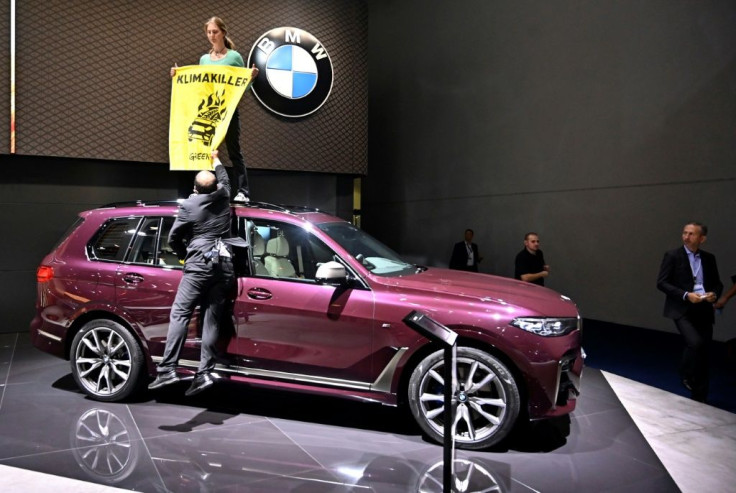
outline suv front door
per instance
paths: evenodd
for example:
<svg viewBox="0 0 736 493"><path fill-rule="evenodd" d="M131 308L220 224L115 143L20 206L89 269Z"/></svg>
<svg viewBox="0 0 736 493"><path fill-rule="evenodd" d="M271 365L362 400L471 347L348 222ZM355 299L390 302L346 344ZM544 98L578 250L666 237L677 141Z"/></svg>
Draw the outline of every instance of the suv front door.
<svg viewBox="0 0 736 493"><path fill-rule="evenodd" d="M238 350L246 359L252 374L298 382L305 382L366 389L376 376L372 367L374 298L371 290L361 287L338 287L318 284L315 280L317 265L334 259L335 253L311 231L301 226L281 221L251 219L250 244L262 241L266 248L250 248L257 255L253 262L265 268L253 269L254 275L239 278L235 314L237 326Z"/></svg>

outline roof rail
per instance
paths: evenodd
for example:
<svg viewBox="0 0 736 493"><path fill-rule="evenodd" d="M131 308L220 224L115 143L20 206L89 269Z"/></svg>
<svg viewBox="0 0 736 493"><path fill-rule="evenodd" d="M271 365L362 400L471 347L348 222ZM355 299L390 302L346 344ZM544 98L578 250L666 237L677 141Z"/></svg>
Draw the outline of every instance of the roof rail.
<svg viewBox="0 0 736 493"><path fill-rule="evenodd" d="M267 210L273 210L281 212L321 212L319 209L302 206L282 205L275 204L264 202L256 202L252 201L244 204L234 204L237 205L251 207Z"/></svg>
<svg viewBox="0 0 736 493"><path fill-rule="evenodd" d="M281 205L264 202L258 202L254 201L242 204L231 204L234 206L242 206L282 212L293 212L297 213L314 212L322 212L317 208L293 205ZM155 207L162 206L177 205L182 199L177 200L155 200L151 201L141 200L114 202L99 206L98 208L112 208L135 207Z"/></svg>
<svg viewBox="0 0 736 493"><path fill-rule="evenodd" d="M315 213L322 212L320 209L312 207L293 205L284 205L283 207L290 211L295 212L303 212L301 213L313 212Z"/></svg>
<svg viewBox="0 0 736 493"><path fill-rule="evenodd" d="M99 208L112 208L135 207L152 207L172 205L176 205L178 202L175 200L155 200L151 201L141 200L137 200L133 201L125 201L109 203L104 205L99 206Z"/></svg>

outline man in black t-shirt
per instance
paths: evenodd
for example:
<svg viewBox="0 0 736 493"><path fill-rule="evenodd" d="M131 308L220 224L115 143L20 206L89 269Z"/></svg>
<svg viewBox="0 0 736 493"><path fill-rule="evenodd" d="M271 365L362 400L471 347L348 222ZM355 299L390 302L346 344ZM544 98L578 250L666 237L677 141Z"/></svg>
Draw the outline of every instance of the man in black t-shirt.
<svg viewBox="0 0 736 493"><path fill-rule="evenodd" d="M524 249L517 254L515 261L515 278L524 281L544 286L544 278L549 275L549 266L545 264L543 253L539 248L539 236L533 232L525 234L524 245Z"/></svg>

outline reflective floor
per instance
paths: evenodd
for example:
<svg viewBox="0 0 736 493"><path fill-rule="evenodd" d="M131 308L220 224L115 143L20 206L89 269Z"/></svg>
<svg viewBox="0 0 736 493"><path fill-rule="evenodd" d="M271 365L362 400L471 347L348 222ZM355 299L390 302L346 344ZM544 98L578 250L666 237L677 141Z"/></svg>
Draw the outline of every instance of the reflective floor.
<svg viewBox="0 0 736 493"><path fill-rule="evenodd" d="M67 363L32 348L26 334L0 334L0 465L141 492L255 492L442 491L442 447L426 440L403 410L320 397L278 393L223 382L194 398L184 398L185 382L142 397L140 401L122 404L106 404L87 399L75 386ZM518 431L503 447L481 452L457 451L454 491L544 492L615 491L677 492L678 488L599 370L586 369L577 409L570 418L537 423ZM27 491L38 489L26 484Z"/></svg>

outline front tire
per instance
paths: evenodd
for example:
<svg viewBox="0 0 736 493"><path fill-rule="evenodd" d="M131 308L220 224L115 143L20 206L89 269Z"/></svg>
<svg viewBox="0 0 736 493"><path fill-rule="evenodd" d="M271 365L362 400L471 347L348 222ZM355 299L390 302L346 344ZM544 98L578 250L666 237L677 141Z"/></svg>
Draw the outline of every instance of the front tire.
<svg viewBox="0 0 736 493"><path fill-rule="evenodd" d="M519 416L520 398L518 387L511 373L501 361L486 352L474 348L458 347L456 360L458 389L456 395L462 392L462 399L458 399L456 415L456 430L455 443L458 448L473 449L483 449L498 443L508 435ZM415 419L424 432L435 441L442 443L444 434L444 351L438 351L426 357L413 371L408 385L408 400L411 411Z"/></svg>
<svg viewBox="0 0 736 493"><path fill-rule="evenodd" d="M134 394L141 387L144 365L144 356L138 343L129 330L112 320L98 319L86 323L73 339L70 356L72 373L77 385L88 395L97 401L112 402L123 400Z"/></svg>

